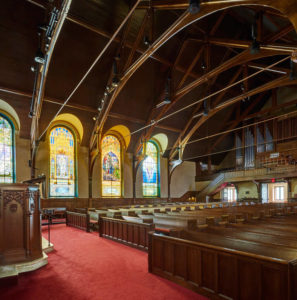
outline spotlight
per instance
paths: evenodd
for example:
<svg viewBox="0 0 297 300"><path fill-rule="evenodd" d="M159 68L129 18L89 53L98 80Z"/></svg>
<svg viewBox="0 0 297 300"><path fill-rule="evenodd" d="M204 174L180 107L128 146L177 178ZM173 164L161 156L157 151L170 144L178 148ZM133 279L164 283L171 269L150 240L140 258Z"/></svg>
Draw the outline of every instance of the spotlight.
<svg viewBox="0 0 297 300"><path fill-rule="evenodd" d="M245 90L244 84L240 84L242 85L240 87L242 92L246 91Z"/></svg>
<svg viewBox="0 0 297 300"><path fill-rule="evenodd" d="M104 94L105 97L109 94L105 91Z"/></svg>
<svg viewBox="0 0 297 300"><path fill-rule="evenodd" d="M113 77L112 81L112 85L113 87L117 87L119 83L119 80L117 76L116 76L114 77Z"/></svg>
<svg viewBox="0 0 297 300"><path fill-rule="evenodd" d="M97 109L100 113L101 109L102 111L102 107L99 106Z"/></svg>
<svg viewBox="0 0 297 300"><path fill-rule="evenodd" d="M200 10L200 0L189 0L189 13L192 14L197 14Z"/></svg>
<svg viewBox="0 0 297 300"><path fill-rule="evenodd" d="M36 70L36 67L35 66L31 66L30 70L33 72L37 71Z"/></svg>
<svg viewBox="0 0 297 300"><path fill-rule="evenodd" d="M93 121L94 121L98 120L98 116L94 116L92 117Z"/></svg>
<svg viewBox="0 0 297 300"><path fill-rule="evenodd" d="M201 69L204 70L206 69L206 66L203 60L201 63Z"/></svg>
<svg viewBox="0 0 297 300"><path fill-rule="evenodd" d="M144 36L144 40L143 41L144 45L149 46L150 46L150 42L148 37L146 36Z"/></svg>
<svg viewBox="0 0 297 300"><path fill-rule="evenodd" d="M43 64L45 63L45 59L44 55L41 50L42 49L38 49L38 50L35 56L34 60L38 63Z"/></svg>

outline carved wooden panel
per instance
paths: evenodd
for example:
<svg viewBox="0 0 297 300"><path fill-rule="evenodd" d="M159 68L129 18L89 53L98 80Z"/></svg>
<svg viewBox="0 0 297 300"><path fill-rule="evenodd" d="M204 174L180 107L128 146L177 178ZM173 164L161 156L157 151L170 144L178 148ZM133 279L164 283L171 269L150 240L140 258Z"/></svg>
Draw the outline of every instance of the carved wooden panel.
<svg viewBox="0 0 297 300"><path fill-rule="evenodd" d="M42 256L41 239L40 214L40 205L38 187L24 184L1 184L0 187L0 265L3 265L11 263L32 260Z"/></svg>

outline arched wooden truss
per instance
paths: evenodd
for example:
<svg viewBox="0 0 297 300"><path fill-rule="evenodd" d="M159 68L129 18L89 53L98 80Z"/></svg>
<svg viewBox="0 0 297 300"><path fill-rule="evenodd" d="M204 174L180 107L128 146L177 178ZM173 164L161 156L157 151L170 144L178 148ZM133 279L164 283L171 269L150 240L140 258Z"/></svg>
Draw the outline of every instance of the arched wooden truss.
<svg viewBox="0 0 297 300"><path fill-rule="evenodd" d="M249 50L250 42L232 40L227 42L210 37L207 39L210 44L232 46L246 50L226 61L216 68L208 71L206 74L196 79L189 84L181 88L182 82L174 93L172 103L163 107L157 116L154 117L154 121L161 119L177 101L198 86L210 80L214 81L219 74L233 67L248 63L256 59L278 55L290 55L296 48L274 43L280 35L289 32L293 29L297 30L297 0L226 0L201 2L201 9L199 13L194 15L189 14L187 10L188 6L188 0L162 1L153 0L143 4L138 8L159 9L182 9L186 10L159 38L155 40L151 46L133 63L124 71L119 83L111 95L107 105L96 122L93 131L90 142L90 153L91 169L96 157L99 153L100 137L105 123L112 106L130 78L157 50L176 34L193 23L207 16L216 12L239 6L259 6L276 9L280 15L287 17L291 23L290 28L285 28L276 36L268 37L261 45L261 51L257 54L251 54ZM193 126L189 130L192 120L190 120L178 138L170 154L170 159L174 159L177 149L183 149L195 131L207 120L213 116L222 109L239 101L244 97L256 95L274 88L289 85L296 84L296 81L291 81L287 75L286 75L263 85L244 94L233 98L221 104L219 104L223 97L224 93L218 96L212 104L212 109L207 116L201 116ZM146 124L152 124L150 128L143 133L135 149L135 166L138 166L143 157L138 153L142 146L141 141L149 139L154 129L156 122L152 125L153 112ZM191 68L186 70L182 80L184 83L186 78L191 72ZM234 82L240 74L239 70L230 81L230 85ZM197 55L194 60L198 60L203 51L201 50ZM131 53L135 50L137 43L131 49ZM223 15L222 16L215 27L222 21ZM194 109L193 114L199 109L199 106Z"/></svg>

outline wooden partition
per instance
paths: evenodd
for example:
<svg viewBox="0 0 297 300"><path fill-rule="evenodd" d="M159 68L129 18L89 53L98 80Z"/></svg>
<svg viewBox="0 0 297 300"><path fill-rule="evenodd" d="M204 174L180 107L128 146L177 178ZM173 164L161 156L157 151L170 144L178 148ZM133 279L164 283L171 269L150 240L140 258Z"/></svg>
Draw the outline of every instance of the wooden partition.
<svg viewBox="0 0 297 300"><path fill-rule="evenodd" d="M85 213L72 212L68 211L66 213L66 225L69 226L84 230L88 232L90 232L90 218L89 214Z"/></svg>
<svg viewBox="0 0 297 300"><path fill-rule="evenodd" d="M148 232L153 230L153 224L141 223L137 223L124 220L104 217L99 217L99 236L111 239L127 245L146 251L148 250Z"/></svg>
<svg viewBox="0 0 297 300"><path fill-rule="evenodd" d="M149 235L149 272L161 276L209 297L213 299L270 300L274 300L297 299L297 261L293 256L297 257L296 252L283 249L281 254L283 258L276 258L253 254L249 253L197 242L170 237L162 236L151 232Z"/></svg>

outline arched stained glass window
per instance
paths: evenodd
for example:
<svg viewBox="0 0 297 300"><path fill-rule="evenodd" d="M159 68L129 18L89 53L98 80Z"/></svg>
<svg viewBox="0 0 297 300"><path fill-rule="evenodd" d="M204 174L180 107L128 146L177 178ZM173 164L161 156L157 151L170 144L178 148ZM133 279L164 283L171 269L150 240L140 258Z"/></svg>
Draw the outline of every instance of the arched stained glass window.
<svg viewBox="0 0 297 300"><path fill-rule="evenodd" d="M122 176L121 171L121 145L119 140L115 136L111 135L108 135L103 138L101 145L101 150L102 156L101 154L102 170L102 196L109 197L121 197L121 180Z"/></svg>
<svg viewBox="0 0 297 300"><path fill-rule="evenodd" d="M12 126L8 120L3 116L0 116L0 183L10 183L14 182L14 130Z"/></svg>
<svg viewBox="0 0 297 300"><path fill-rule="evenodd" d="M50 133L50 197L75 197L76 186L75 169L76 169L75 160L75 141L74 136L70 130L64 127L60 126L52 129Z"/></svg>
<svg viewBox="0 0 297 300"><path fill-rule="evenodd" d="M147 143L146 150L146 154L147 156L143 162L142 166L143 180L143 196L148 197L158 197L159 195L159 152L157 146L151 141Z"/></svg>

